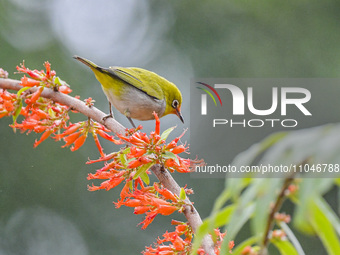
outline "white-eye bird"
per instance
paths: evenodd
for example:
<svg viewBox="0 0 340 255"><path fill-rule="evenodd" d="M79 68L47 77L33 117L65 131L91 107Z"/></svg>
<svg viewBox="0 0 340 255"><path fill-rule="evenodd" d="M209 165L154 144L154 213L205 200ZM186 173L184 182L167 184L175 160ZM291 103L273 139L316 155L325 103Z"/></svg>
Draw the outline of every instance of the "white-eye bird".
<svg viewBox="0 0 340 255"><path fill-rule="evenodd" d="M104 68L99 66L88 60L78 56L73 57L91 68L99 82L101 83L103 91L108 99L110 108L110 114L106 117L112 117L111 104L119 111L126 116L134 127L133 119L141 120L142 121L154 119L153 111L160 117L170 114L176 114L184 124L184 122L181 111L182 96L180 90L171 82L153 72L141 68L129 67L125 68L121 67L114 67Z"/></svg>

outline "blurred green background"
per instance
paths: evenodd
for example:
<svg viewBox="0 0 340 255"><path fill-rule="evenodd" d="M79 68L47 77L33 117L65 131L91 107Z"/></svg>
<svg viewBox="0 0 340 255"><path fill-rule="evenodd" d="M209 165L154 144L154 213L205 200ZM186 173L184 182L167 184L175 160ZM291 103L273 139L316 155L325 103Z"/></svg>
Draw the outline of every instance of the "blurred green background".
<svg viewBox="0 0 340 255"><path fill-rule="evenodd" d="M336 0L312 1L302 0L268 1L225 1L219 0L157 1L135 0L124 1L56 0L0 0L0 67L10 72L10 78L19 78L15 66L25 60L26 66L32 69L42 69L44 61L48 60L61 78L70 84L74 94L82 98L93 97L96 101L96 107L108 112L107 101L91 71L71 58L76 54L92 60L100 65L137 66L152 70L177 84L185 97L182 109L186 124L180 123L176 116L168 116L162 119L162 130L177 124L176 136L189 124L189 93L190 79L194 77L275 77L280 78L339 77L340 63L340 2ZM100 156L90 138L81 149L72 153L67 149L60 149L61 144L48 140L33 150L33 141L39 137L33 134L26 136L9 128L10 119L0 119L0 254L48 254L88 254L138 254L167 230L173 230L169 227L170 217L158 216L153 224L143 231L137 225L144 217L134 215L131 208L114 209L112 202L118 200L119 190L107 192L88 192L86 176L101 165L84 165L88 158L95 159ZM174 174L180 185L186 184L196 192L191 198L203 218L209 215L214 200L224 186L224 179L192 179L188 176ZM300 241L311 249L307 254L323 254L323 249L316 239L308 238ZM126 118L117 113L115 118L126 126L130 126ZM152 121L142 123L148 133L155 125ZM105 142L105 151L108 153L115 149ZM328 200L335 204L336 197L332 192ZM334 109L339 109L339 101L334 103ZM176 219L183 219L183 215L175 215Z"/></svg>

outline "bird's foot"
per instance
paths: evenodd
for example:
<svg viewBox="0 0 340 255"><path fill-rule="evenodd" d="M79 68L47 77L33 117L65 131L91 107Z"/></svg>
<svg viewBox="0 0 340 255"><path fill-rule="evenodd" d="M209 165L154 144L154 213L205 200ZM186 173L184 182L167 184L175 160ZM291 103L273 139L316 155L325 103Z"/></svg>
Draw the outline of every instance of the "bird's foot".
<svg viewBox="0 0 340 255"><path fill-rule="evenodd" d="M130 122L134 129L136 129L136 127L134 123L130 117L126 116L127 118Z"/></svg>
<svg viewBox="0 0 340 255"><path fill-rule="evenodd" d="M112 113L106 116L104 116L102 120L104 121L109 118L113 118L114 120L114 117Z"/></svg>

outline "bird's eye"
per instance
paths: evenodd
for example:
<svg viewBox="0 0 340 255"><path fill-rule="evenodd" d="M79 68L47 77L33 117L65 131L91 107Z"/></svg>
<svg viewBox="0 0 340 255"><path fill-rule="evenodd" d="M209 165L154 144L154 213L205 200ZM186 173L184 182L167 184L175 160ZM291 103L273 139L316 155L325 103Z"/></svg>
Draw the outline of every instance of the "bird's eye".
<svg viewBox="0 0 340 255"><path fill-rule="evenodd" d="M173 100L172 105L172 107L176 109L176 107L177 109L179 104L178 100Z"/></svg>

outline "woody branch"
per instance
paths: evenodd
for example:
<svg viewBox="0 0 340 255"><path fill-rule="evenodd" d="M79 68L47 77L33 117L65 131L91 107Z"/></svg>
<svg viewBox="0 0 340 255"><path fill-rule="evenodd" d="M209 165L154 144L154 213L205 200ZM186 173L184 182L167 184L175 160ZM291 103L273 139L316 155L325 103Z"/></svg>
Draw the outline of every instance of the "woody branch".
<svg viewBox="0 0 340 255"><path fill-rule="evenodd" d="M95 107L89 107L83 102L73 97L45 87L41 95L43 97L48 98L54 101L67 106L76 111L81 113L90 118L104 125L114 133L124 133L126 128L114 119L112 118L103 118L107 115ZM179 196L180 192L180 187L168 171L159 165L154 165L151 170L163 185L166 188ZM202 223L201 217L189 199L187 197L185 201L188 204L184 210L184 214L194 232L195 232ZM20 81L17 80L0 78L0 88L10 90L18 91L23 87L19 85ZM208 235L203 239L202 246L207 255L215 255L212 240ZM33 87L28 90L30 93L34 93L38 88Z"/></svg>

